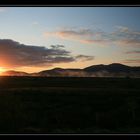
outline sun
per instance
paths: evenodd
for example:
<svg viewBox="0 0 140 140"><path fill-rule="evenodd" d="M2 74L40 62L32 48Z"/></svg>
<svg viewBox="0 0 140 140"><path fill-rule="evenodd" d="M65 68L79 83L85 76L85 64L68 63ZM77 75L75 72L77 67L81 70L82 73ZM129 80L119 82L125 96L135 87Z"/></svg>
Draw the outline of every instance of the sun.
<svg viewBox="0 0 140 140"><path fill-rule="evenodd" d="M0 68L0 74L1 76L4 71L5 73L5 69L1 67Z"/></svg>

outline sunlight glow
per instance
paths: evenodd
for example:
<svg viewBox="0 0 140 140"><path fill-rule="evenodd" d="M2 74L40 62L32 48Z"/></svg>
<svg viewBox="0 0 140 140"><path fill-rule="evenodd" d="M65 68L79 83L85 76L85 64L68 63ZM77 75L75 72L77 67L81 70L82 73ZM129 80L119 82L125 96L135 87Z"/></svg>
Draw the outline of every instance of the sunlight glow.
<svg viewBox="0 0 140 140"><path fill-rule="evenodd" d="M0 68L0 74L1 76L4 71L5 73L5 69L1 67Z"/></svg>

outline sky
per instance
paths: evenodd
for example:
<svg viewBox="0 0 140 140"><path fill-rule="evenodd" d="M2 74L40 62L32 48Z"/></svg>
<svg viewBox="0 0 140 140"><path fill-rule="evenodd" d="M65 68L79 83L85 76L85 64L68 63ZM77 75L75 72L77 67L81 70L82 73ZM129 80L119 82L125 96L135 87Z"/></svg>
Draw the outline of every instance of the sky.
<svg viewBox="0 0 140 140"><path fill-rule="evenodd" d="M103 64L120 63L131 66L140 66L140 7L0 7L0 71L11 70L25 71L30 73L50 69L57 67L66 68L84 68L92 65Z"/></svg>

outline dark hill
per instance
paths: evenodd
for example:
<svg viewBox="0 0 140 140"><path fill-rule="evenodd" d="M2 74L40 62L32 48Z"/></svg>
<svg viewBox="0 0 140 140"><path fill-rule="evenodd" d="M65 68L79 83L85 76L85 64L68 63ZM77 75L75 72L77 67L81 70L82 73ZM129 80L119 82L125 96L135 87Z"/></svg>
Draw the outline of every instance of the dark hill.
<svg viewBox="0 0 140 140"><path fill-rule="evenodd" d="M129 66L128 66L118 63L111 63L113 64L106 65L100 64L102 65L94 65L86 68L83 70L90 72L104 71L113 72L129 72L133 69Z"/></svg>

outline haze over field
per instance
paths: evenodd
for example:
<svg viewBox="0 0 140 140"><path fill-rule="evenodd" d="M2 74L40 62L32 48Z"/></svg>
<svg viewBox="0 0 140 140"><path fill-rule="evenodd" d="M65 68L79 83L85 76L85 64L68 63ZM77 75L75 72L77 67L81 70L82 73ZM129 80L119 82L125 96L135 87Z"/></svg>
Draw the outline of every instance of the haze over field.
<svg viewBox="0 0 140 140"><path fill-rule="evenodd" d="M108 65L112 63L119 63L130 66L140 66L140 7L0 7L0 72L2 73L9 70L27 72L20 74L34 73L38 73L39 71L50 70L55 68L70 69L83 69L90 66L95 65L101 64Z"/></svg>

